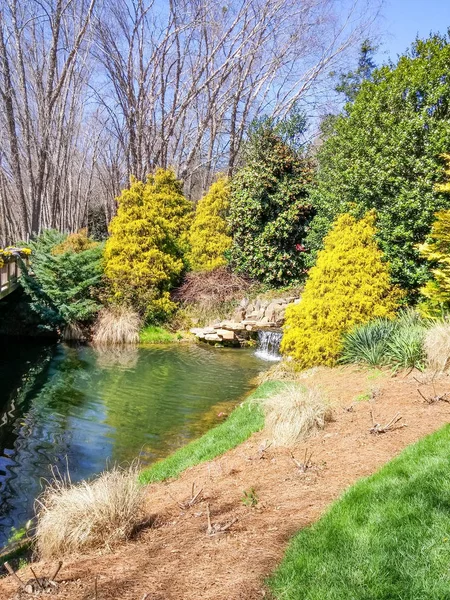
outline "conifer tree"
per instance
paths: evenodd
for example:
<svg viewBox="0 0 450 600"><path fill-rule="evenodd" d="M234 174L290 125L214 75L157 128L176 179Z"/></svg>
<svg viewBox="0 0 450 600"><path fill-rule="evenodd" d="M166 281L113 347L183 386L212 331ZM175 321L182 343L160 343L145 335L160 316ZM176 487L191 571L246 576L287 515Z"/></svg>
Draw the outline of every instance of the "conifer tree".
<svg viewBox="0 0 450 600"><path fill-rule="evenodd" d="M115 302L129 304L140 312L148 321L161 319L170 313L175 307L169 296L170 289L177 283L185 266L184 257L187 250L187 240L189 223L192 209L191 204L182 194L182 182L178 180L172 170L158 169L153 175L149 175L145 183L132 178L129 188L124 190L117 200L118 210L109 227L110 235L105 248L105 274Z"/></svg>
<svg viewBox="0 0 450 600"><path fill-rule="evenodd" d="M429 241L419 246L419 250L422 256L426 258L431 264L435 266L432 270L433 278L421 289L421 293L426 299L420 306L421 311L424 315L429 317L440 316L450 311L450 210L443 210L435 214L436 219L433 223ZM447 167L446 172L448 181L436 186L437 191L450 193L450 155L443 155L447 162Z"/></svg>
<svg viewBox="0 0 450 600"><path fill-rule="evenodd" d="M263 119L252 126L243 157L243 165L233 178L229 221L233 242L230 252L232 267L238 272L275 287L295 284L304 279L306 256L304 242L308 225L313 215L309 199L309 188L312 178L312 165L295 144L304 125L300 115L296 112L288 121L277 123L270 119Z"/></svg>
<svg viewBox="0 0 450 600"><path fill-rule="evenodd" d="M216 182L212 184L208 192L199 202L197 206L194 220L191 227L189 236L190 248L188 259L191 269L195 271L201 271L212 270L226 264L224 254L231 244L231 238L228 234L228 225L226 219L228 213L230 201L230 187L227 178L221 176Z"/></svg>
<svg viewBox="0 0 450 600"><path fill-rule="evenodd" d="M68 236L55 230L45 230L35 239L28 244L31 250L30 269L22 262L22 285L30 300L30 308L40 316L41 327L53 330L88 322L94 317L101 307L97 297L103 275L102 266L103 245L87 237L86 230Z"/></svg>
<svg viewBox="0 0 450 600"><path fill-rule="evenodd" d="M289 307L286 312L286 320L282 342L282 352L295 358L303 369L316 365L334 365L339 355L342 344L341 339L343 333L351 329L354 325L367 322L377 317L393 317L403 292L391 285L388 265L382 261L382 253L375 240L375 213L371 212L359 221L349 214L340 215L324 241L324 249L319 252L316 264L310 271L300 303Z"/></svg>

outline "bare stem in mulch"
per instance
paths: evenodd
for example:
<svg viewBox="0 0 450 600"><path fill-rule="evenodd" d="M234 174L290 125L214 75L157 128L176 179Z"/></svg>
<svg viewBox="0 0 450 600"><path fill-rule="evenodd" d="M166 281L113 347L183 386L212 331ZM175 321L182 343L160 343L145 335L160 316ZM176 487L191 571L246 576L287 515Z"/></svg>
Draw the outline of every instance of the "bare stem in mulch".
<svg viewBox="0 0 450 600"><path fill-rule="evenodd" d="M59 561L58 565L50 577L38 577L32 567L30 565L30 568L33 578L25 582L19 577L8 562L4 562L4 566L8 572L16 581L18 583L20 592L34 596L44 593L50 593L56 591L58 587L58 584L55 579L60 570L63 563Z"/></svg>
<svg viewBox="0 0 450 600"><path fill-rule="evenodd" d="M220 523L212 524L211 521L209 502L206 506L207 520L207 535L211 536L224 533L228 531L229 529L238 519L237 517L225 524L218 524Z"/></svg>
<svg viewBox="0 0 450 600"><path fill-rule="evenodd" d="M303 462L298 461L294 456L292 452L290 452L290 455L292 460L296 466L300 473L304 473L308 470L312 468L313 468L312 457L312 452L311 452L308 457L308 448L306 448L304 457Z"/></svg>
<svg viewBox="0 0 450 600"><path fill-rule="evenodd" d="M400 429L407 426L406 424L398 424L403 417L397 412L391 420L385 425L381 425L380 423L376 423L373 415L373 411L370 411L372 422L372 426L369 433L376 434L380 434L385 433L396 430L396 429Z"/></svg>

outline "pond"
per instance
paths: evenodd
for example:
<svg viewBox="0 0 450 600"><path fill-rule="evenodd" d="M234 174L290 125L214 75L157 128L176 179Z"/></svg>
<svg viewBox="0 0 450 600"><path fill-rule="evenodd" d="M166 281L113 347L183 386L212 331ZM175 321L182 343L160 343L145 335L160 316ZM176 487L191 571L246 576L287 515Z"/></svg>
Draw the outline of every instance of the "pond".
<svg viewBox="0 0 450 600"><path fill-rule="evenodd" d="M33 513L34 498L41 492L43 480L51 478L50 466L56 467L63 473L69 470L73 482L102 471L108 465L130 461L139 456L143 466L167 455L190 440L199 436L216 423L253 387L256 375L267 368L267 363L257 357L252 350L218 348L189 344L176 344L125 349L98 350L88 346L46 345L14 342L2 338L0 351L0 547L6 542L13 527L21 526Z"/></svg>

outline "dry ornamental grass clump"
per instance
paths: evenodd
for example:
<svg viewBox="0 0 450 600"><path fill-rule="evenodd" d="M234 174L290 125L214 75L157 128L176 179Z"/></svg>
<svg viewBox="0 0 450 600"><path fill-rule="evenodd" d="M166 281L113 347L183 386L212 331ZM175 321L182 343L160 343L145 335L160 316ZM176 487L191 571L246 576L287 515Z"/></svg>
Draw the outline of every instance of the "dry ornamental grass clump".
<svg viewBox="0 0 450 600"><path fill-rule="evenodd" d="M442 372L447 370L450 366L450 322L438 322L427 331L424 342L424 349L426 354L428 366L434 370Z"/></svg>
<svg viewBox="0 0 450 600"><path fill-rule="evenodd" d="M129 538L143 519L144 488L138 481L138 469L136 465L126 469L115 468L100 475L90 483L86 481L73 485L68 481L55 480L44 492L37 501L37 524L35 536L36 547L39 557L45 560L97 549L110 548L116 544Z"/></svg>
<svg viewBox="0 0 450 600"><path fill-rule="evenodd" d="M139 342L139 332L141 325L141 319L137 312L132 309L125 306L119 306L104 309L100 314L94 329L93 342L99 346L114 345L135 344Z"/></svg>
<svg viewBox="0 0 450 600"><path fill-rule="evenodd" d="M278 446L291 446L304 439L317 430L323 429L326 423L331 420L332 414L331 407L320 391L315 388L308 388L293 383L288 385L279 393L262 400L262 404L265 415L265 429L272 439L274 444Z"/></svg>

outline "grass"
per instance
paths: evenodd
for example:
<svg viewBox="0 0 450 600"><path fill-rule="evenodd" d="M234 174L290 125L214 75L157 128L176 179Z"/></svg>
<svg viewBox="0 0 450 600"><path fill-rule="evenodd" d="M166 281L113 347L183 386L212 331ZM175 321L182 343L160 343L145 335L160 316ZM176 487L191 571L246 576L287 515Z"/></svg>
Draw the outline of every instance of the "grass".
<svg viewBox="0 0 450 600"><path fill-rule="evenodd" d="M168 457L152 465L141 472L140 479L141 483L149 483L177 477L184 470L200 463L211 460L244 442L254 433L262 429L264 425L264 418L262 410L257 400L263 399L274 393L278 393L286 384L273 381L260 385L255 392L232 412L226 421L215 427L198 439L191 442Z"/></svg>
<svg viewBox="0 0 450 600"><path fill-rule="evenodd" d="M99 346L135 344L139 341L139 332L141 320L138 314L133 310L124 306L118 306L103 309L100 313L94 328L93 342Z"/></svg>
<svg viewBox="0 0 450 600"><path fill-rule="evenodd" d="M146 344L154 344L169 343L177 341L179 338L177 335L168 331L162 327L158 326L150 325L145 327L140 331L139 335L139 339L141 343Z"/></svg>
<svg viewBox="0 0 450 600"><path fill-rule="evenodd" d="M315 388L310 388L294 383L289 383L277 394L272 394L263 400L262 404L265 415L265 428L275 446L292 446L315 431L323 429L327 421L331 420L331 410L329 404L319 389Z"/></svg>
<svg viewBox="0 0 450 600"><path fill-rule="evenodd" d="M450 365L450 322L438 322L429 329L426 334L424 344L425 353L427 358L427 363L430 368L434 370L443 372L447 370Z"/></svg>
<svg viewBox="0 0 450 600"><path fill-rule="evenodd" d="M84 481L74 485L68 480L55 479L44 491L36 503L37 509L37 524L35 534L35 544L39 557L45 560L101 548L109 548L121 541L128 539L142 521L143 513L144 489L139 483L137 465L127 469L115 468L98 476L90 482Z"/></svg>
<svg viewBox="0 0 450 600"><path fill-rule="evenodd" d="M450 425L442 429L408 448L399 456L374 475L357 483L348 490L315 525L303 530L294 537L280 566L268 582L276 600L394 600L442 600L450 598L450 530L449 525L450 503Z"/></svg>

